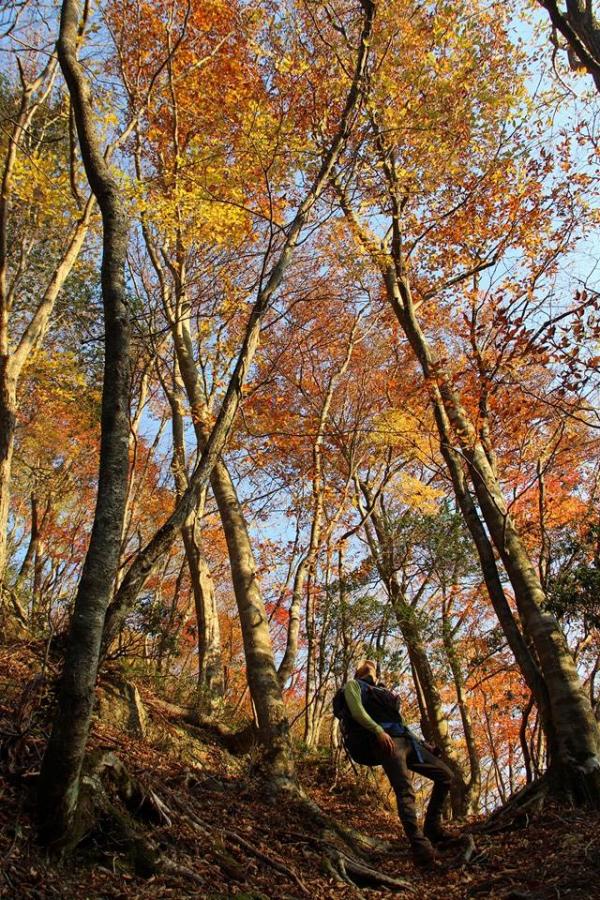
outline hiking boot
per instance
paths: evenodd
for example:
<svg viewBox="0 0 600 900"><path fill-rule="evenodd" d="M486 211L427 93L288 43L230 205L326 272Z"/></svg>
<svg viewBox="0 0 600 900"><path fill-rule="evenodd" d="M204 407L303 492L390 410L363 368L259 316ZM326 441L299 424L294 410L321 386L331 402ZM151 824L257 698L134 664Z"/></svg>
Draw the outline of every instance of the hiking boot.
<svg viewBox="0 0 600 900"><path fill-rule="evenodd" d="M411 848L413 859L416 865L425 868L433 866L436 861L436 852L430 841L426 837L422 837L411 842Z"/></svg>
<svg viewBox="0 0 600 900"><path fill-rule="evenodd" d="M433 824L431 825L425 824L423 831L426 838L433 844L441 844L448 843L454 840L455 838L453 834L439 824Z"/></svg>

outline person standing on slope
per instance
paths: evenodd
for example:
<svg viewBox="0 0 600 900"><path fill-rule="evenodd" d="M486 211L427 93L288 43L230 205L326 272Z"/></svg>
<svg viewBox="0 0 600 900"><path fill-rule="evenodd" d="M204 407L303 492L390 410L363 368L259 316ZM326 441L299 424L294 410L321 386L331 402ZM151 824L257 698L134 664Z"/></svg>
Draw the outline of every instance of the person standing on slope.
<svg viewBox="0 0 600 900"><path fill-rule="evenodd" d="M399 816L410 844L415 862L423 866L433 865L436 856L434 845L451 839L452 835L442 827L442 809L453 778L452 772L434 753L436 748L418 740L404 724L400 713L398 697L382 685L376 683L376 664L369 659L359 664L354 677L338 691L334 700L334 713L340 720L345 745L351 758L361 764L382 766L396 795ZM433 788L422 830L418 823L411 772L415 772L433 781Z"/></svg>

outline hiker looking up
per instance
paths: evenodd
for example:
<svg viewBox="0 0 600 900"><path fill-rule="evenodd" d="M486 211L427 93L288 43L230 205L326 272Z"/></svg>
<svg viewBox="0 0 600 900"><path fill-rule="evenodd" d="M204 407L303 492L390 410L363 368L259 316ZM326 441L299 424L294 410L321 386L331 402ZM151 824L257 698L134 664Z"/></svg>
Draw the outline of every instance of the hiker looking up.
<svg viewBox="0 0 600 900"><path fill-rule="evenodd" d="M399 698L376 681L376 664L369 659L360 663L353 678L334 697L334 713L340 720L345 745L351 758L361 764L382 766L396 795L399 816L410 844L415 862L426 867L435 861L435 851L433 845L451 839L451 835L441 826L442 809L452 781L452 772L434 753L435 748L418 740L403 723L399 708ZM418 825L411 771L422 775L435 782L422 829Z"/></svg>

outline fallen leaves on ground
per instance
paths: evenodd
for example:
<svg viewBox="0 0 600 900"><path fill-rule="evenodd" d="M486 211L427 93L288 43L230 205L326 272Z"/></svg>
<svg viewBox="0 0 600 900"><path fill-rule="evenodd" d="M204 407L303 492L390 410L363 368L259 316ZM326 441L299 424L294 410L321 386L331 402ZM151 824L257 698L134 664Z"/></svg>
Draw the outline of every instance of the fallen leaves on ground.
<svg viewBox="0 0 600 900"><path fill-rule="evenodd" d="M147 879L133 872L127 850L95 833L67 860L52 859L36 842L33 804L35 780L48 731L53 670L42 686L35 678L41 671L42 660L39 646L21 644L0 647L0 897L24 900L85 900L95 898L122 900L195 897L209 900L311 897L315 900L356 898L360 892L327 876L314 826L302 811L266 797L259 780L251 774L251 759L230 757L215 737L194 728L188 740L201 745L196 764L180 747L181 730L165 719L159 722L162 740L141 741L103 721L95 720L90 749L109 749L118 755L132 776L164 802L169 816L159 824L140 823L140 830L158 846L171 868ZM415 869L396 817L353 789L351 781L334 781L330 764L312 760L299 763L302 786L328 815L369 835L391 841L391 851L371 857L370 863L389 875L409 880L422 900L467 900L471 898L502 898L506 900L589 900L600 895L600 815L548 805L540 818L521 830L475 837L476 853L470 866L460 865L454 847L442 854L433 872ZM391 892L362 888L363 897L391 897Z"/></svg>

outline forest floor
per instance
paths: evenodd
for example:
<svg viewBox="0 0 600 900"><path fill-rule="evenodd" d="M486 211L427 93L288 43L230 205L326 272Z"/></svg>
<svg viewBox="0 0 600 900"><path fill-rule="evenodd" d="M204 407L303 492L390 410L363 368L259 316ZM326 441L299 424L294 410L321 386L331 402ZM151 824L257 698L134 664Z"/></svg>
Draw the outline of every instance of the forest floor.
<svg viewBox="0 0 600 900"><path fill-rule="evenodd" d="M62 862L50 857L36 844L33 802L35 781L48 731L51 696L48 679L41 680L42 652L39 646L17 643L0 646L0 897L24 900L113 898L121 900L198 897L210 900L261 900L265 898L374 898L395 896L389 889L355 888L335 880L322 865L323 856L313 823L303 809L284 803L269 803L252 771L251 756L234 757L225 750L219 739L200 729L173 722L147 690L141 693L151 726L142 741L118 725L117 701L108 703L114 714L95 719L89 749L112 751L147 793L160 800L154 822L136 820L136 832L155 844L172 869L144 877L132 868L130 847L106 825L99 824L72 856ZM394 894L433 900L468 898L501 898L505 900L600 899L600 815L546 805L539 817L520 830L475 835L476 853L470 865L461 864L455 851L444 854L431 872L415 869L395 815L358 786L353 773L335 781L330 763L309 759L299 766L303 787L329 817L390 842L390 849L368 861L388 875L407 880L412 890Z"/></svg>

